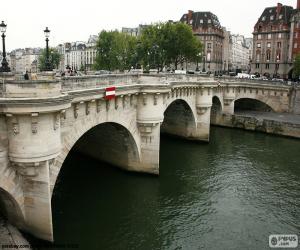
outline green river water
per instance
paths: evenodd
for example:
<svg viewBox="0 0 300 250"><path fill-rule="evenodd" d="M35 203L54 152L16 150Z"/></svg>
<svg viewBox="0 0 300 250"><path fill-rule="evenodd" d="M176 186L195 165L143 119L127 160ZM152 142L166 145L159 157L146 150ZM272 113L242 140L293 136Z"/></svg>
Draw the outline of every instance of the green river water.
<svg viewBox="0 0 300 250"><path fill-rule="evenodd" d="M73 152L64 164L52 201L55 244L61 244L66 247L85 250L94 249L137 249L141 250L156 249L269 249L269 234L296 234L300 237L300 140L278 137L257 133L212 127L210 143L197 143L161 136L160 177L126 172Z"/></svg>

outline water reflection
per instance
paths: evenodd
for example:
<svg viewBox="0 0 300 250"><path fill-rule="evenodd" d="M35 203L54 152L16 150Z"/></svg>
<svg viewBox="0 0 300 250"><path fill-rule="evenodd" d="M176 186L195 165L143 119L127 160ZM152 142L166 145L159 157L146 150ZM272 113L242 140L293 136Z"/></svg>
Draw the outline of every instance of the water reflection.
<svg viewBox="0 0 300 250"><path fill-rule="evenodd" d="M299 235L300 229L300 141L230 129L213 128L210 144L198 144L166 137L162 137L161 152L160 177L128 173L74 153L65 164L53 197L53 207L54 229L56 243L77 243L81 249L249 249L268 249L268 235L275 233L290 233Z"/></svg>

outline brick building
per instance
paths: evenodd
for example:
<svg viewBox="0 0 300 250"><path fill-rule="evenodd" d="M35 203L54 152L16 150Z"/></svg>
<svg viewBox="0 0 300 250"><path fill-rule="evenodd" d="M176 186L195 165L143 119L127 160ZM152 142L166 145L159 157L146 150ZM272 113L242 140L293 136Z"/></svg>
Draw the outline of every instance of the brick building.
<svg viewBox="0 0 300 250"><path fill-rule="evenodd" d="M194 34L199 38L202 43L204 47L204 53L202 62L199 68L207 71L214 72L221 72L223 69L223 51L224 31L219 21L217 16L210 12L194 12L189 9L188 13L183 15L180 21L185 23L191 26Z"/></svg>
<svg viewBox="0 0 300 250"><path fill-rule="evenodd" d="M253 35L253 55L251 68L253 73L258 73L270 77L277 77L286 78L291 77L292 73L293 63L296 54L300 52L300 0L297 0L297 8L295 9L290 6L285 6L278 2L277 6L265 8L265 9L255 25Z"/></svg>

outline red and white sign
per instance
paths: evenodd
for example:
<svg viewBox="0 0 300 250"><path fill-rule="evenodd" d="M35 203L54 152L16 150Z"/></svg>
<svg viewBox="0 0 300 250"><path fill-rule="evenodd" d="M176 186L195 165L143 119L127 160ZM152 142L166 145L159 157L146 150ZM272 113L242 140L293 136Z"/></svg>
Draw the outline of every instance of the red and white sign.
<svg viewBox="0 0 300 250"><path fill-rule="evenodd" d="M108 100L114 99L116 94L116 87L109 87L105 89L105 99Z"/></svg>

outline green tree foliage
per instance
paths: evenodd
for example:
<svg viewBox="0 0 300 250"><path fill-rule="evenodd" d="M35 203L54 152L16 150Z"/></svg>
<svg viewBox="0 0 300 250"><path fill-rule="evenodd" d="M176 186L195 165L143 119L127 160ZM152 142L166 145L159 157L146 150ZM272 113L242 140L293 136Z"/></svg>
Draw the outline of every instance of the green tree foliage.
<svg viewBox="0 0 300 250"><path fill-rule="evenodd" d="M61 56L58 51L54 48L49 48L49 58L50 64L52 69L58 68L60 62ZM45 69L46 53L46 49L43 49L38 59L39 70L42 71L46 70Z"/></svg>
<svg viewBox="0 0 300 250"><path fill-rule="evenodd" d="M299 79L300 75L300 54L298 54L295 59L294 64L293 72L293 76L295 79Z"/></svg>
<svg viewBox="0 0 300 250"><path fill-rule="evenodd" d="M119 70L123 71L129 69L133 66L136 59L136 50L137 40L136 38L120 32L116 31L102 31L99 36L97 43L97 52L96 62L94 68L98 70L107 70L111 71L115 70Z"/></svg>
<svg viewBox="0 0 300 250"><path fill-rule="evenodd" d="M96 62L94 66L95 70L107 70L111 71L118 70L123 71L132 68L138 68L139 65L143 65L146 68L155 68L159 70L162 70L164 66L173 64L177 70L178 64L186 62L193 62L200 61L199 55L202 50L202 46L200 42L193 34L191 27L182 23L173 23L167 22L148 26L147 28L143 30L141 37L137 38L117 31L102 31L99 35L97 43L97 52Z"/></svg>
<svg viewBox="0 0 300 250"><path fill-rule="evenodd" d="M147 27L143 32L141 38L144 54L144 65L146 61L151 67L154 63L159 70L165 65L174 64L176 70L179 63L190 62L194 62L199 61L198 55L202 52L202 47L201 43L193 34L191 27L183 23L169 23L161 23Z"/></svg>

